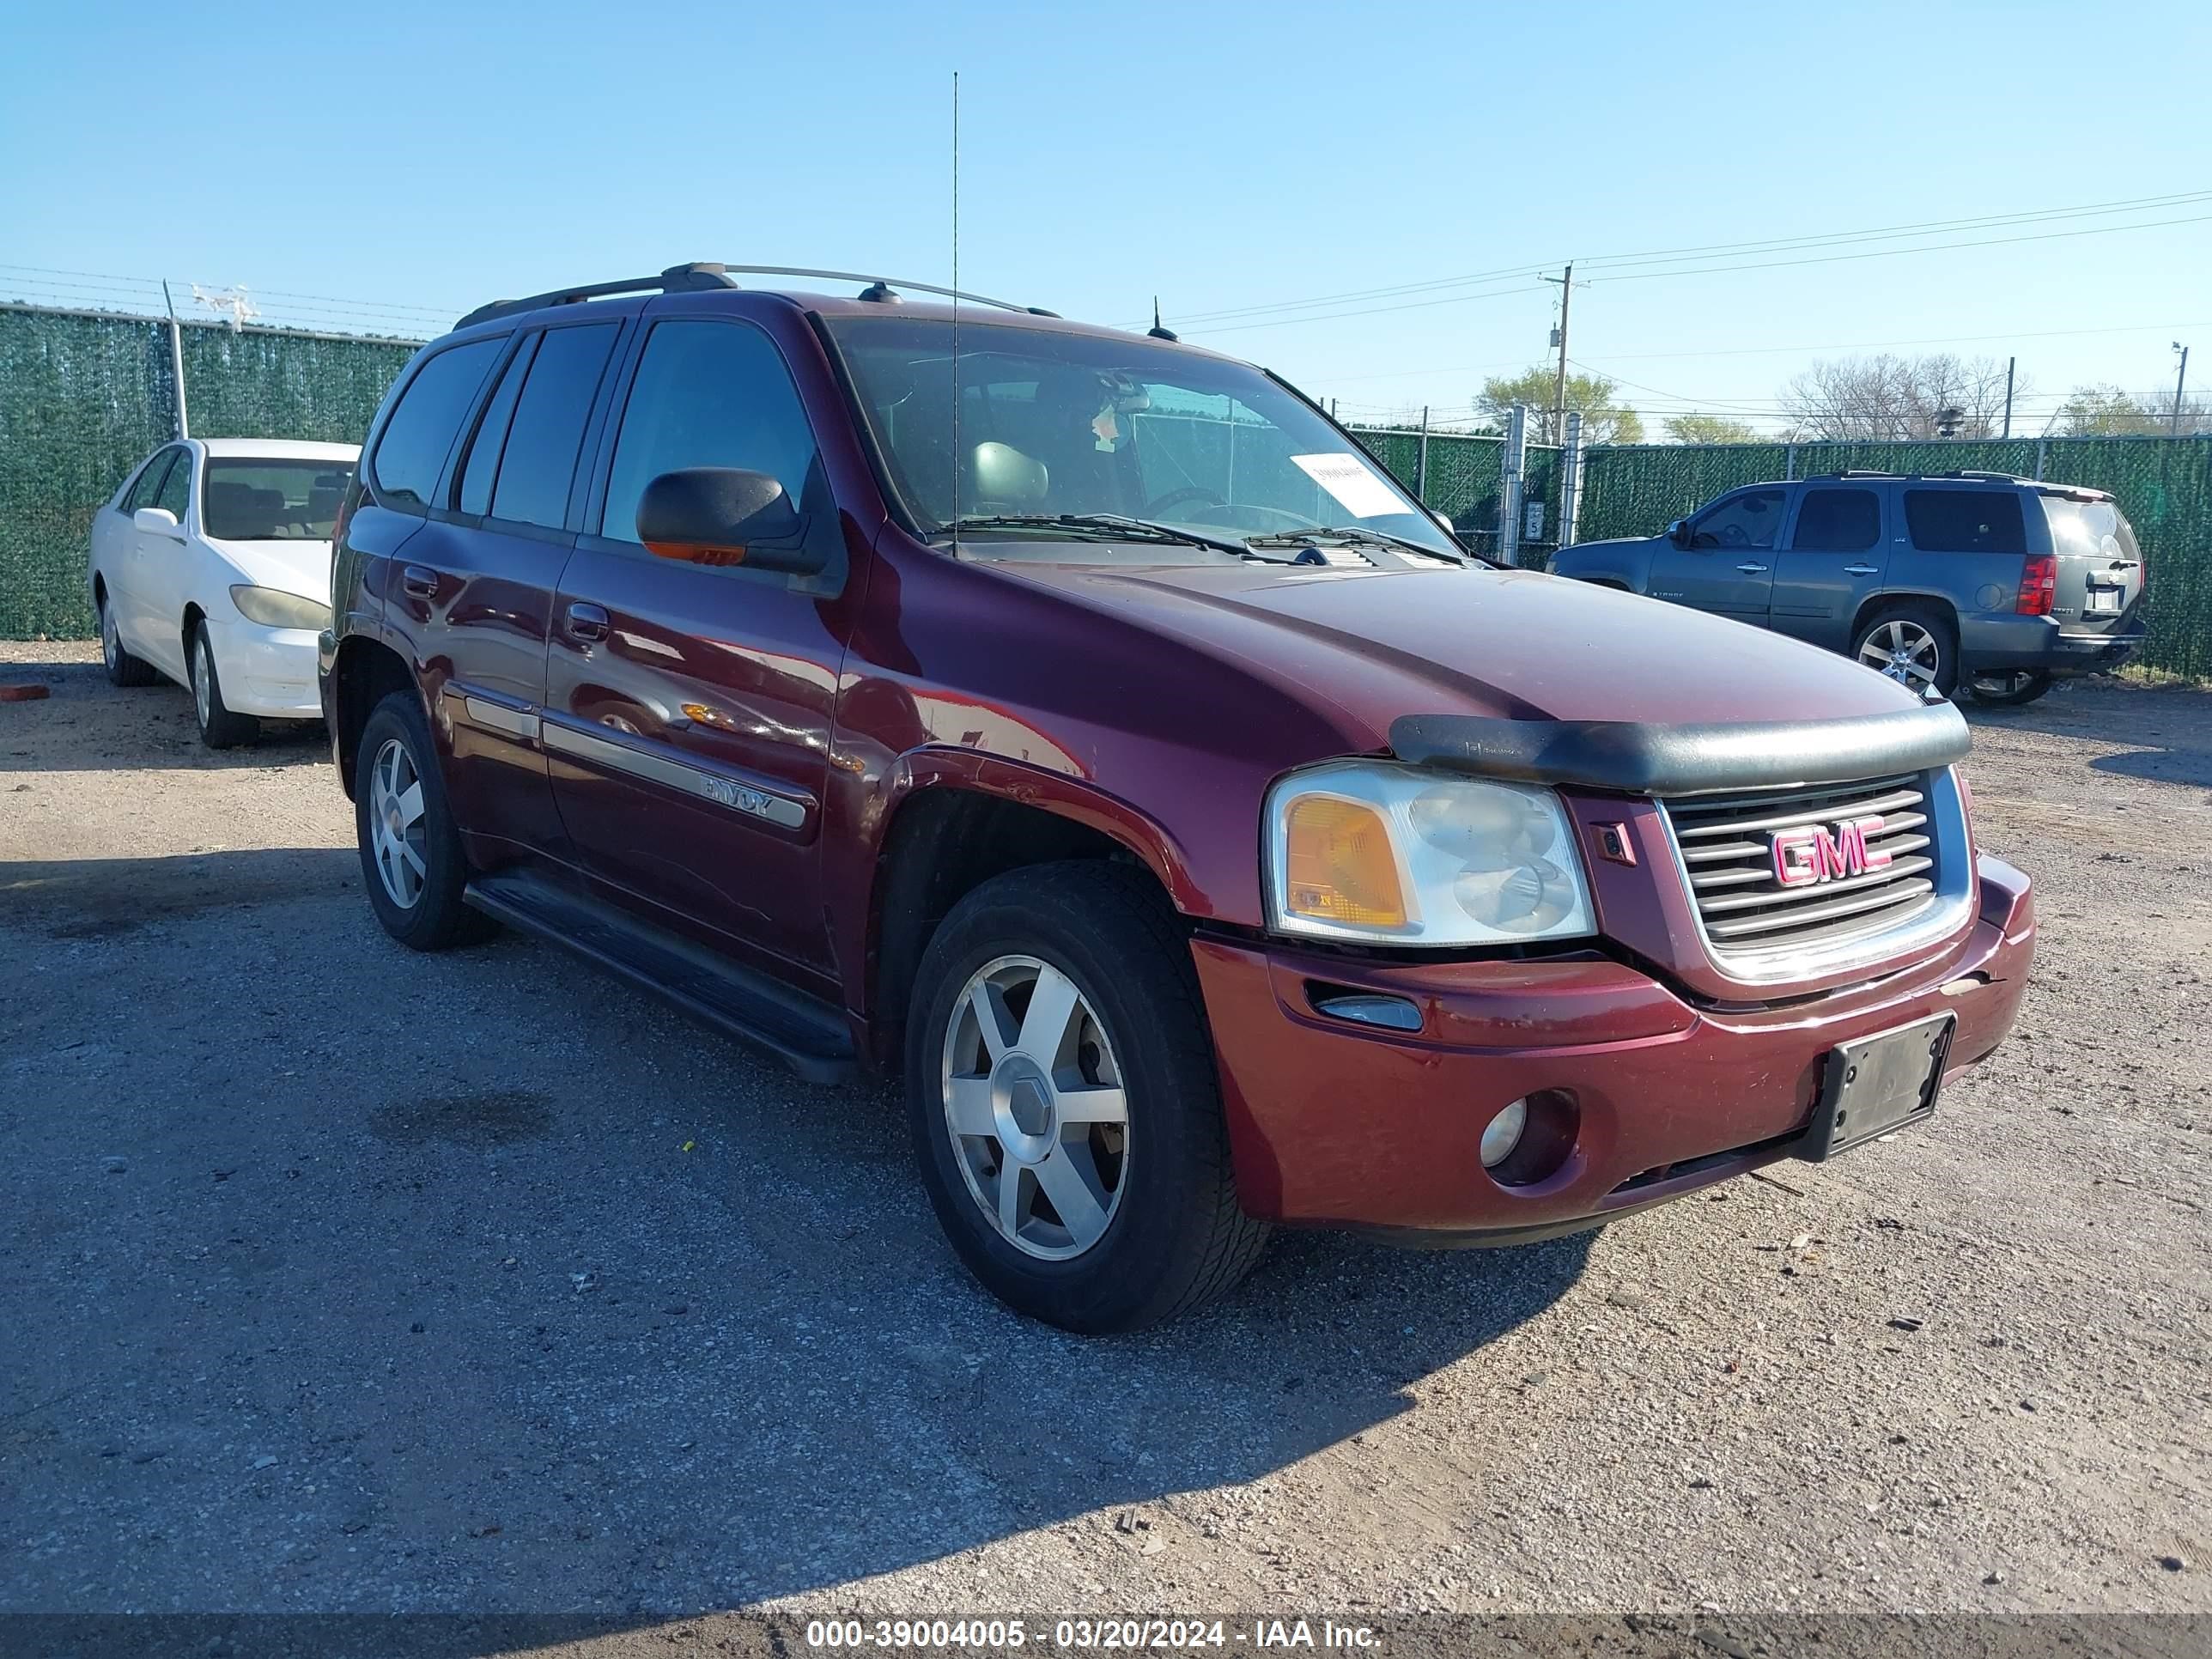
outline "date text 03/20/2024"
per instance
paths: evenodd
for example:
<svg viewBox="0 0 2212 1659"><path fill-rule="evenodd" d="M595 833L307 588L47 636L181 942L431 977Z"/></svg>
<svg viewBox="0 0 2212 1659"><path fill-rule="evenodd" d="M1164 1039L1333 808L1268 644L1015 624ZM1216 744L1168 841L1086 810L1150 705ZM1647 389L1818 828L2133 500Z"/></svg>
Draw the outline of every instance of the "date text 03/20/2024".
<svg viewBox="0 0 2212 1659"><path fill-rule="evenodd" d="M1261 1649L1370 1649L1379 1638L1370 1626L1340 1625L1324 1618L1317 1629L1308 1619L1261 1619L1237 1624L1224 1620L1060 1619L1051 1625L1049 1640L1042 1626L1034 1630L1021 1618L860 1620L855 1619L810 1621L805 1632L808 1646L817 1649L945 1649L1012 1650L1033 1645L1073 1650L1220 1649L1236 1645Z"/></svg>

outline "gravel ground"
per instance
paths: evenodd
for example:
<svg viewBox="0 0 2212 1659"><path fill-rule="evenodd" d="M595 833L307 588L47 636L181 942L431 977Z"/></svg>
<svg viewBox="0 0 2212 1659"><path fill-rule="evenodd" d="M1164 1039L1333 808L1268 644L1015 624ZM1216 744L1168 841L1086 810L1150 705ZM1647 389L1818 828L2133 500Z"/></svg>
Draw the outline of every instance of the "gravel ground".
<svg viewBox="0 0 2212 1659"><path fill-rule="evenodd" d="M1821 1167L1791 1164L1585 1237L1503 1253L1411 1255L1333 1236L1281 1236L1255 1278L1218 1312L1136 1339L1086 1342L1018 1322L971 1285L939 1237L884 1091L802 1086L559 953L514 938L432 959L388 943L361 895L349 812L318 735L213 757L197 745L182 691L112 690L88 647L0 646L0 678L50 682L51 700L0 708L0 1610L576 1611L641 1632L680 1614L767 1602L797 1612L1520 1612L2212 1610L2207 1021L2212 1001L2212 695L2085 685L2025 710L1975 717L1979 836L2041 884L2043 955L2014 1042L1948 1092L1933 1126Z"/></svg>

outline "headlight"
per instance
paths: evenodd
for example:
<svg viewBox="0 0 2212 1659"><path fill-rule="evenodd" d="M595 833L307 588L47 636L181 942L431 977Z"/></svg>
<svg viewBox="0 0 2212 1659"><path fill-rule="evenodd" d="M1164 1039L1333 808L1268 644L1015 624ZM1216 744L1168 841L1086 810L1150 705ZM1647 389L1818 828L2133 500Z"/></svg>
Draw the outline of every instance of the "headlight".
<svg viewBox="0 0 2212 1659"><path fill-rule="evenodd" d="M1294 774L1271 789L1265 811L1270 924L1279 932L1334 939L1445 947L1586 936L1595 932L1585 878L1564 808L1553 791L1535 787L1455 777L1389 763L1344 763Z"/></svg>
<svg viewBox="0 0 2212 1659"><path fill-rule="evenodd" d="M332 612L327 605L278 590L252 585L236 585L228 589L236 608L246 620L261 625L291 629L323 629L331 626Z"/></svg>

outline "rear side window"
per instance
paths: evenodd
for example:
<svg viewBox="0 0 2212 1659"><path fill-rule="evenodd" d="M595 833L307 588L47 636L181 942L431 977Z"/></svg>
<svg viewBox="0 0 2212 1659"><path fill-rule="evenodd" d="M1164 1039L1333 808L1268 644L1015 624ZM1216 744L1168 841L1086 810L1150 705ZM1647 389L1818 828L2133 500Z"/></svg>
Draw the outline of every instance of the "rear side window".
<svg viewBox="0 0 2212 1659"><path fill-rule="evenodd" d="M586 420L618 327L611 323L548 331L543 338L523 384L498 465L489 516L552 528L562 526Z"/></svg>
<svg viewBox="0 0 2212 1659"><path fill-rule="evenodd" d="M2014 492L1962 489L1907 489L1904 495L1905 516L1912 544L1923 551L1973 552L2018 555L2025 553L2024 528L2019 495Z"/></svg>
<svg viewBox="0 0 2212 1659"><path fill-rule="evenodd" d="M375 451L371 474L379 504L428 507L445 462L479 388L505 341L496 337L473 341L446 349L428 360L410 381L387 422Z"/></svg>
<svg viewBox="0 0 2212 1659"><path fill-rule="evenodd" d="M1782 489L1750 490L1727 499L1710 509L1695 521L1691 546L1699 548L1774 548L1786 504L1787 492Z"/></svg>
<svg viewBox="0 0 2212 1659"><path fill-rule="evenodd" d="M1823 489L1807 491L1792 543L1797 550L1849 552L1872 549L1881 537L1881 518L1878 496L1874 491L1860 489Z"/></svg>
<svg viewBox="0 0 2212 1659"><path fill-rule="evenodd" d="M637 506L648 483L664 472L693 467L739 468L765 473L781 483L794 507L805 510L809 480L816 467L816 442L789 374L774 343L748 324L684 321L659 324L647 340L627 404L614 456L603 519L605 537L635 544Z"/></svg>

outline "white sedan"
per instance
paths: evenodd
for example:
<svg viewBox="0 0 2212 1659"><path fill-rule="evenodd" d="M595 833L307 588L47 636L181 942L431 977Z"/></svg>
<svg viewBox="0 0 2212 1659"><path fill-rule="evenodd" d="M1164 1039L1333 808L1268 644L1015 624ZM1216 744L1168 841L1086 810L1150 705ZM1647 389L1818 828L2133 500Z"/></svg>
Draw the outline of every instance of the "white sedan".
<svg viewBox="0 0 2212 1659"><path fill-rule="evenodd" d="M163 447L137 469L94 519L88 574L108 674L118 686L143 685L162 674L191 690L201 737L210 748L224 748L254 738L264 719L304 720L321 718L315 669L318 635L328 626L332 526L357 460L356 446L276 440L182 440Z"/></svg>

